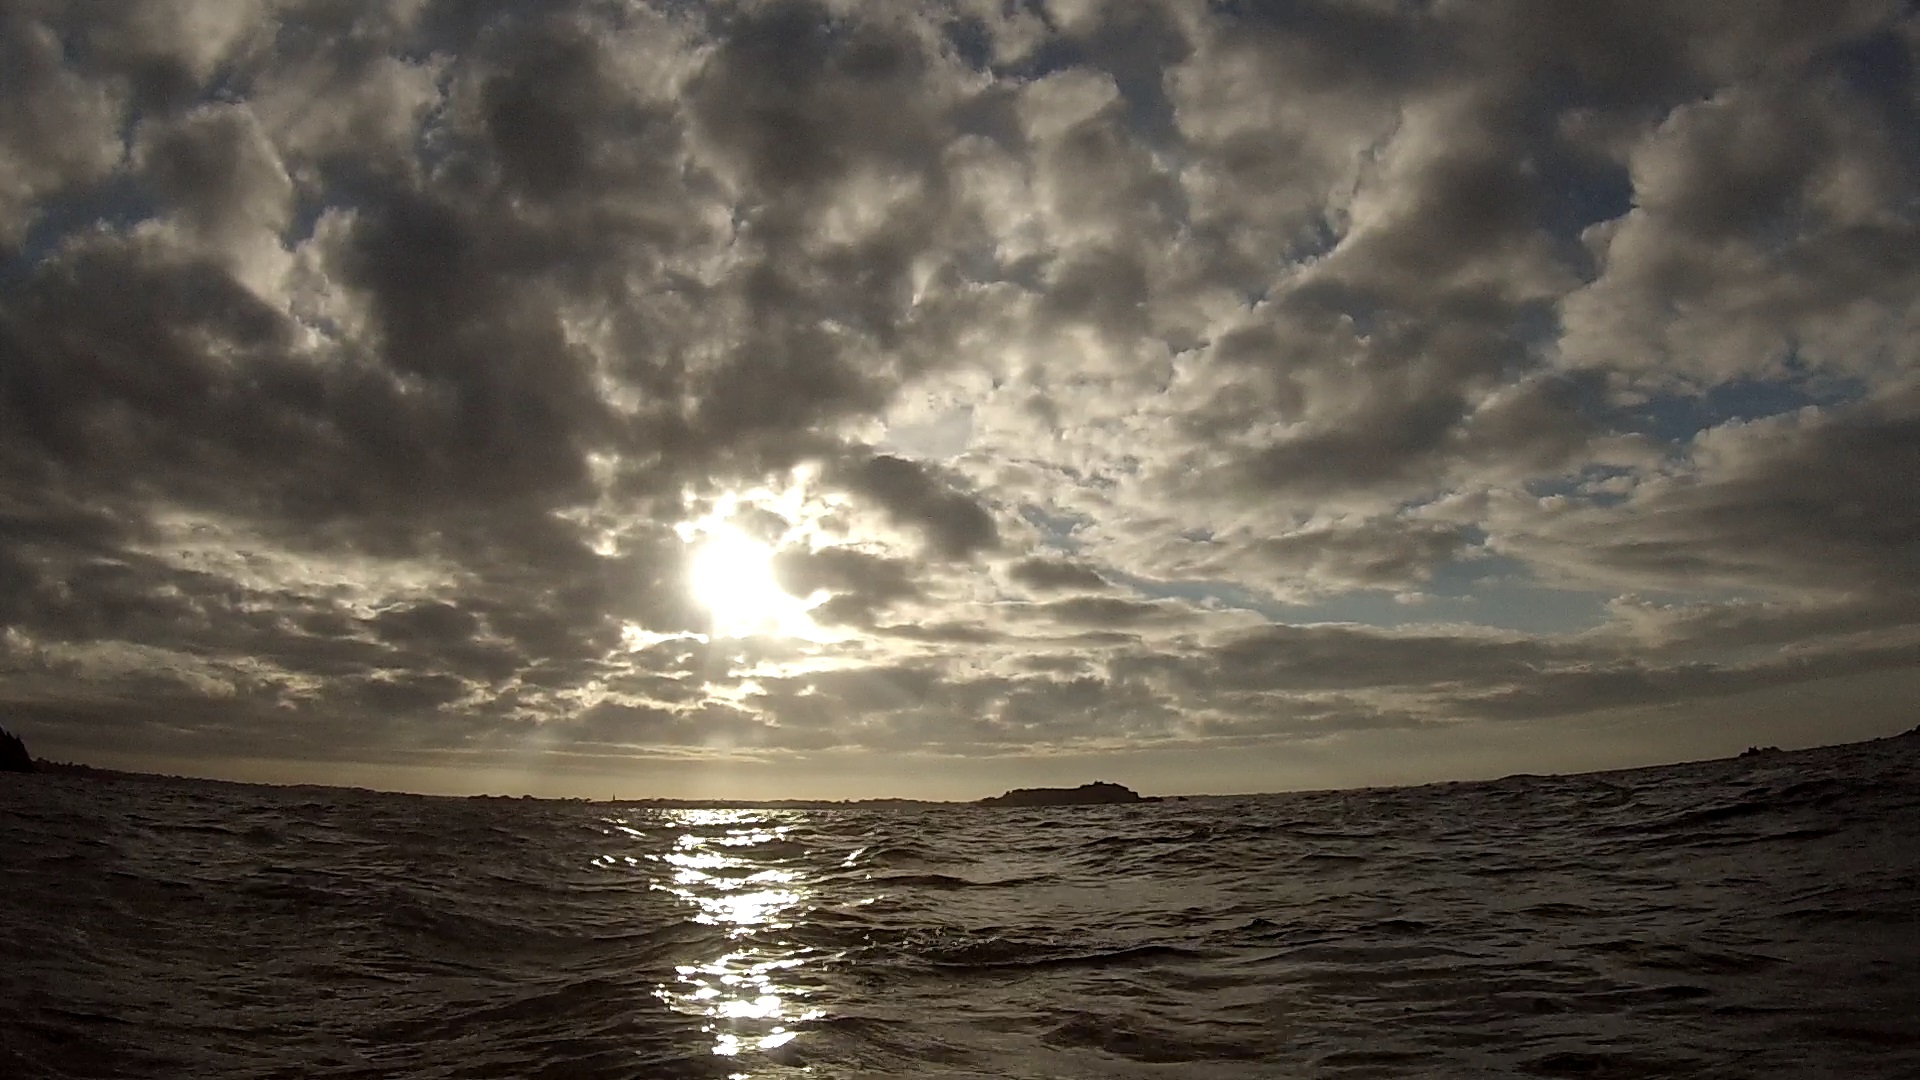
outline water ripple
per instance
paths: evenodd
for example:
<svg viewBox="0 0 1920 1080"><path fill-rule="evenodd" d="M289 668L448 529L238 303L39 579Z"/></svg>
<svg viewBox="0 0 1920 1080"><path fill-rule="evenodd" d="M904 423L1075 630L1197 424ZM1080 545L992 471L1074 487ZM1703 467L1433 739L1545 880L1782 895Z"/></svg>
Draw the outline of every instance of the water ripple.
<svg viewBox="0 0 1920 1080"><path fill-rule="evenodd" d="M1051 810L709 811L441 799L211 784L24 777L0 786L0 1074L9 1077L824 1077L890 1075L975 1077L1920 1076L1920 854L1920 752L1908 741L1585 777L1513 777L1489 783Z"/></svg>

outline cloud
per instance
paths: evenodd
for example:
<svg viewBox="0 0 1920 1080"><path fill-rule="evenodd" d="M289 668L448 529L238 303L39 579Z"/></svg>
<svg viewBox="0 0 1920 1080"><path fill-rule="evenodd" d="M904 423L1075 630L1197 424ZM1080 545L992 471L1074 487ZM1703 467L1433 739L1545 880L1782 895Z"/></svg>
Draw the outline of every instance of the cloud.
<svg viewBox="0 0 1920 1080"><path fill-rule="evenodd" d="M40 202L72 188L89 186L104 179L125 154L116 129L123 98L117 87L90 79L62 64L60 37L50 28L16 13L0 22L0 56L15 81L16 104L0 127L5 164L0 166L0 253L11 254L26 238L28 229L46 214Z"/></svg>
<svg viewBox="0 0 1920 1080"><path fill-rule="evenodd" d="M1913 559L1920 536L1920 506L1903 478L1920 465L1920 420L1899 407L1846 409L1833 416L1816 409L1707 430L1692 440L1687 466L1643 479L1613 506L1558 500L1507 502L1499 516L1512 515L1497 546L1538 566L1628 590L1730 588L1777 594L1910 594L1920 586L1920 568Z"/></svg>
<svg viewBox="0 0 1920 1080"><path fill-rule="evenodd" d="M1100 591L1110 587L1109 583L1092 568L1067 560L1032 557L1016 562L1009 571L1009 577L1016 582L1037 590L1073 590Z"/></svg>
<svg viewBox="0 0 1920 1080"><path fill-rule="evenodd" d="M1592 227L1586 237L1600 268L1599 277L1561 302L1568 332L1562 344L1570 360L1606 366L1647 382L1684 380L1707 384L1741 376L1775 376L1792 366L1858 374L1911 366L1901 346L1880 337L1890 326L1912 321L1913 220L1897 207L1916 177L1911 151L1895 144L1901 137L1878 121L1867 94L1832 76L1802 84L1736 87L1676 108L1625 150L1637 200L1630 214Z"/></svg>
<svg viewBox="0 0 1920 1080"><path fill-rule="evenodd" d="M877 455L848 470L844 478L851 492L876 502L893 522L913 526L924 535L930 548L944 558L965 558L998 542L997 528L991 515L977 501L940 479L924 465L890 455Z"/></svg>
<svg viewBox="0 0 1920 1080"><path fill-rule="evenodd" d="M521 754L796 761L827 752L991 757L1275 747L1375 730L1445 732L1765 693L1889 671L1911 648L1920 575L1920 389L1915 16L1901 3L1411 5L1350 0L1264 5L507 4L34 0L0 18L11 102L0 136L0 696L69 752L448 766ZM687 574L707 536L729 528L768 546L794 634L726 638L695 600Z"/></svg>

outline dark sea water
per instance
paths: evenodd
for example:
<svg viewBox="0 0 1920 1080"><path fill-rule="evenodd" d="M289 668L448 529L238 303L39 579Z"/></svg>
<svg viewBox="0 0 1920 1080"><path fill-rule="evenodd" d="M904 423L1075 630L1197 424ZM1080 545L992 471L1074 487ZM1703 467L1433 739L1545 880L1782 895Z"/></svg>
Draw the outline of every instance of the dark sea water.
<svg viewBox="0 0 1920 1080"><path fill-rule="evenodd" d="M1920 738L1591 776L1087 808L669 812L611 805L453 800L343 791L0 775L0 1077L1801 1077L1920 1077Z"/></svg>

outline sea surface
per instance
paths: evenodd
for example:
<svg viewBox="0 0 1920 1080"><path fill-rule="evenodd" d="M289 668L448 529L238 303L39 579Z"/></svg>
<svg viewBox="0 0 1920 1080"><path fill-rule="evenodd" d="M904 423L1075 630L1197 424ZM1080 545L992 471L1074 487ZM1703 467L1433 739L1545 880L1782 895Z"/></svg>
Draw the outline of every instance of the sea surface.
<svg viewBox="0 0 1920 1080"><path fill-rule="evenodd" d="M195 782L0 775L0 1077L554 1077L1920 1077L1920 737L1616 773L1386 789L1053 809L665 810L615 804L467 800Z"/></svg>

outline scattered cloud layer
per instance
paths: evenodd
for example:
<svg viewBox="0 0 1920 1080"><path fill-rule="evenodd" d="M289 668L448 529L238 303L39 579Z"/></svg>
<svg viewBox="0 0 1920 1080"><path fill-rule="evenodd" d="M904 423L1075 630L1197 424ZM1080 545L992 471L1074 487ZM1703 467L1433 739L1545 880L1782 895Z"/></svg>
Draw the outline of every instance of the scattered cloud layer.
<svg viewBox="0 0 1920 1080"><path fill-rule="evenodd" d="M0 612L0 698L21 728L68 752L473 770L539 753L618 774L625 762L865 759L899 790L928 763L1341 745L1404 777L1382 731L1440 740L1652 706L1709 717L1719 701L1914 668L1920 652L1920 22L1903 3L1292 0L1270 3L617 3L24 0L0 22ZM796 611L782 633L721 637L688 581L700 545L723 533L763 552ZM1789 736L1819 742L1829 721L1810 713ZM1644 759L1684 744L1647 733Z"/></svg>

